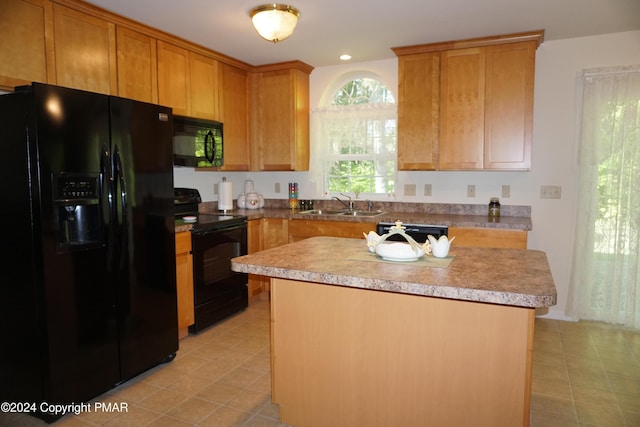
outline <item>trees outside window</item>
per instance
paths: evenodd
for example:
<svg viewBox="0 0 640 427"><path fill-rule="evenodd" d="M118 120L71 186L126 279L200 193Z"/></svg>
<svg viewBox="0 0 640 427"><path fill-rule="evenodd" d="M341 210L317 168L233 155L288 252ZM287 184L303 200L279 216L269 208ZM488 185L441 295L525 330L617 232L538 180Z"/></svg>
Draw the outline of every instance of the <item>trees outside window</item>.
<svg viewBox="0 0 640 427"><path fill-rule="evenodd" d="M583 78L582 131L579 162L580 170L580 188L578 200L578 212L569 304L570 315L582 319L600 320L640 329L640 66L590 70L585 72Z"/></svg>
<svg viewBox="0 0 640 427"><path fill-rule="evenodd" d="M328 106L312 111L312 134L314 150L313 158L322 178L325 191L332 193L349 192L357 195L365 193L392 193L395 187L397 148L397 110L395 100L390 90L378 80L366 77L352 79L338 88Z"/></svg>

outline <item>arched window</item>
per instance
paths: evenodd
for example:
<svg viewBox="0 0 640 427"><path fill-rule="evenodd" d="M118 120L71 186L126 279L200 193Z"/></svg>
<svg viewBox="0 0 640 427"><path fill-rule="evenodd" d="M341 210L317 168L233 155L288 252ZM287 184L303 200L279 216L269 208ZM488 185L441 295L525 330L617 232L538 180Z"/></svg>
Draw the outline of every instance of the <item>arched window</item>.
<svg viewBox="0 0 640 427"><path fill-rule="evenodd" d="M322 180L324 192L329 193L349 192L354 194L379 193L386 194L394 191L397 151L397 107L391 91L379 80L368 77L357 77L339 85L326 106L313 110L311 115L312 127L313 162L312 169L316 174L317 178Z"/></svg>

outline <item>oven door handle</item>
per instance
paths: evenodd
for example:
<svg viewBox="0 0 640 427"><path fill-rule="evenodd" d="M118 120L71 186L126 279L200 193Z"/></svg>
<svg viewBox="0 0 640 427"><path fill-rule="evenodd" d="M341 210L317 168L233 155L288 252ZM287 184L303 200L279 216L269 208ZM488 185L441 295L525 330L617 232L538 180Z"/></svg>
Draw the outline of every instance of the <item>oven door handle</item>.
<svg viewBox="0 0 640 427"><path fill-rule="evenodd" d="M215 234L222 232L230 231L240 229L247 228L246 222L241 224L233 225L226 227L218 227L210 229L198 230L192 230L192 234L194 237L199 236L203 237L208 235Z"/></svg>

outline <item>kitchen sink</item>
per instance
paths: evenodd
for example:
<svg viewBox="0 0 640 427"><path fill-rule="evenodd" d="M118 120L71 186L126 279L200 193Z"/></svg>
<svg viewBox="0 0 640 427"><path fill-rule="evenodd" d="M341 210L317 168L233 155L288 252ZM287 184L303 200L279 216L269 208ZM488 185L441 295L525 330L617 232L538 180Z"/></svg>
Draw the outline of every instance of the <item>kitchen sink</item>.
<svg viewBox="0 0 640 427"><path fill-rule="evenodd" d="M377 210L376 211L358 210L354 210L352 211L345 211L340 215L346 216L350 216L369 217L373 217L384 214L386 212Z"/></svg>
<svg viewBox="0 0 640 427"><path fill-rule="evenodd" d="M386 212L377 210L376 211L358 210L337 210L317 209L308 210L299 212L300 214L305 215L315 215L338 216L350 216L369 217L373 217L384 214Z"/></svg>
<svg viewBox="0 0 640 427"><path fill-rule="evenodd" d="M348 211L344 210L338 210L318 209L313 209L311 210L301 211L298 213L305 215L341 215L346 212Z"/></svg>

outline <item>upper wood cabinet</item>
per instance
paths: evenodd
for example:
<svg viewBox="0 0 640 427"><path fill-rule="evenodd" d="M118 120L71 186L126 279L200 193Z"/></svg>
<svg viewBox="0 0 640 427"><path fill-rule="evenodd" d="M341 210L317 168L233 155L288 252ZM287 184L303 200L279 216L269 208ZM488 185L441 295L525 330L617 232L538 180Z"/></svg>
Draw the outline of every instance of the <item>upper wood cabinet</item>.
<svg viewBox="0 0 640 427"><path fill-rule="evenodd" d="M257 67L253 80L255 87L255 101L256 126L254 136L253 169L264 171L295 171L308 170L309 166L309 76L313 68L299 61Z"/></svg>
<svg viewBox="0 0 640 427"><path fill-rule="evenodd" d="M189 116L190 112L190 96L191 92L189 74L189 55L186 49L159 40L157 43L158 91L158 98L161 105L172 107L174 115Z"/></svg>
<svg viewBox="0 0 640 427"><path fill-rule="evenodd" d="M220 119L223 123L224 141L224 164L221 169L232 171L246 171L250 169L250 142L248 120L249 116L248 75L247 71L221 62L218 68Z"/></svg>
<svg viewBox="0 0 640 427"><path fill-rule="evenodd" d="M114 95L118 93L117 87L116 32L114 23L53 3L55 50L55 58L56 84L63 86L95 92Z"/></svg>
<svg viewBox="0 0 640 427"><path fill-rule="evenodd" d="M398 118L398 168L402 170L434 170L439 168L439 141L438 136L439 126L440 78L440 53L420 53L416 54L401 56L398 61L399 71Z"/></svg>
<svg viewBox="0 0 640 427"><path fill-rule="evenodd" d="M529 170L531 166L531 147L533 120L533 91L536 47L542 42L543 31L524 33L398 48L393 49L399 59L398 151L399 170Z"/></svg>
<svg viewBox="0 0 640 427"><path fill-rule="evenodd" d="M216 120L220 120L218 90L219 92L218 71L219 64L217 60L193 52L189 52L189 61L190 93L191 109L190 114L192 117Z"/></svg>
<svg viewBox="0 0 640 427"><path fill-rule="evenodd" d="M10 89L17 85L25 84L33 81L45 83L55 81L52 8L50 2L43 0L2 0L0 4L0 49L2 56L0 63L0 87Z"/></svg>
<svg viewBox="0 0 640 427"><path fill-rule="evenodd" d="M440 169L483 169L484 136L485 80L485 48L471 48L446 51L441 53L442 62L441 66L440 139Z"/></svg>
<svg viewBox="0 0 640 427"><path fill-rule="evenodd" d="M151 37L119 26L116 30L117 56L118 96L150 103L158 103L157 78L157 59L156 40Z"/></svg>
<svg viewBox="0 0 640 427"><path fill-rule="evenodd" d="M531 150L533 127L533 107L535 68L535 52L539 43L534 41L503 45L496 45L487 47L485 87L484 169L514 169L527 170L531 168Z"/></svg>
<svg viewBox="0 0 640 427"><path fill-rule="evenodd" d="M158 40L158 93L159 103L173 108L174 114L184 116L214 120L219 120L218 87L218 61L178 46Z"/></svg>

